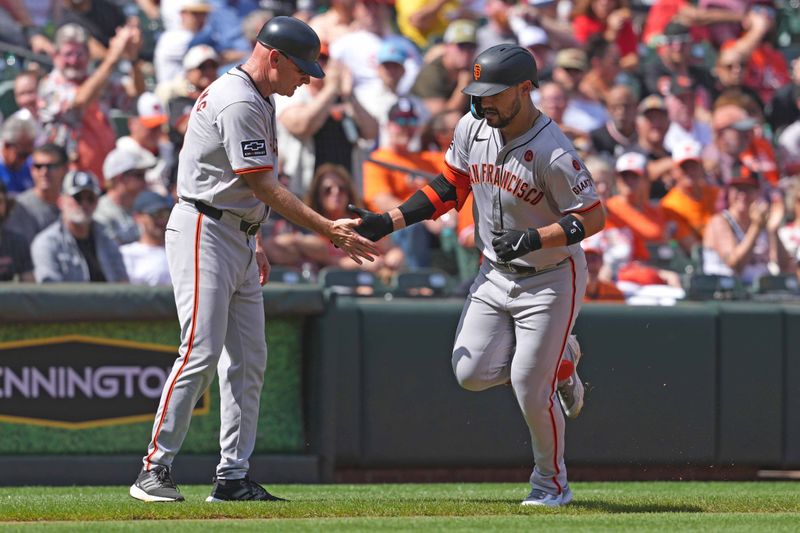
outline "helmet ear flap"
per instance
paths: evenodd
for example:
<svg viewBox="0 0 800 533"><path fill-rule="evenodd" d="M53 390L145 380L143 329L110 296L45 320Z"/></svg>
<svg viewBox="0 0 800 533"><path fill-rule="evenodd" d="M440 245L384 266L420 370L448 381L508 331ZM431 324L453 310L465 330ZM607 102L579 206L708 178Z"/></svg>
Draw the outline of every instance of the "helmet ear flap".
<svg viewBox="0 0 800 533"><path fill-rule="evenodd" d="M482 97L470 95L470 111L473 117L480 120L484 118L484 113L482 103Z"/></svg>

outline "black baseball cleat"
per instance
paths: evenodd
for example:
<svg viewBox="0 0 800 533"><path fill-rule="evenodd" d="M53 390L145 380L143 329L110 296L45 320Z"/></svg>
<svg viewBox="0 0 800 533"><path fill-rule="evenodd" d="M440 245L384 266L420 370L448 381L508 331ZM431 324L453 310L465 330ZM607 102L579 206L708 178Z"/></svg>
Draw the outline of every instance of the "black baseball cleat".
<svg viewBox="0 0 800 533"><path fill-rule="evenodd" d="M247 501L288 501L284 499L274 496L256 482L250 480L248 475L243 478L232 480L225 480L214 478L214 486L210 496L206 498L206 502Z"/></svg>
<svg viewBox="0 0 800 533"><path fill-rule="evenodd" d="M169 467L164 466L154 466L148 471L143 467L136 481L130 488L129 493L132 497L145 502L169 502L184 501L184 497L180 494L174 481L171 476Z"/></svg>

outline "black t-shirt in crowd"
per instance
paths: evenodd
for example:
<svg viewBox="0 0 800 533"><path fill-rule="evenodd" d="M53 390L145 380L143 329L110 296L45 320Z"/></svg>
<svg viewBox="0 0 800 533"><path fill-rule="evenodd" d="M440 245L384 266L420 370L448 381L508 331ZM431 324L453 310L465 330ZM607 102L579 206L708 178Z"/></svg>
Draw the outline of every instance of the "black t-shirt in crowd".
<svg viewBox="0 0 800 533"><path fill-rule="evenodd" d="M77 244L80 251L87 263L90 275L90 282L105 282L106 279L103 273L97 256L95 240L93 235L91 232L86 239L76 239Z"/></svg>
<svg viewBox="0 0 800 533"><path fill-rule="evenodd" d="M353 145L348 139L343 124L342 120L336 120L329 116L324 124L314 135L315 169L324 163L330 163L340 165L352 172L352 153ZM353 127L356 127L354 123L351 123ZM353 120L349 118L345 120Z"/></svg>
<svg viewBox="0 0 800 533"><path fill-rule="evenodd" d="M94 38L103 44L103 46L108 47L110 38L114 36L117 28L125 25L126 21L126 17L121 9L106 0L92 0L90 10L86 13L65 9L62 18L62 24L75 23L85 28L90 34Z"/></svg>
<svg viewBox="0 0 800 533"><path fill-rule="evenodd" d="M0 229L0 281L9 281L13 280L15 275L33 271L33 266L28 246L24 238L20 235L6 229Z"/></svg>

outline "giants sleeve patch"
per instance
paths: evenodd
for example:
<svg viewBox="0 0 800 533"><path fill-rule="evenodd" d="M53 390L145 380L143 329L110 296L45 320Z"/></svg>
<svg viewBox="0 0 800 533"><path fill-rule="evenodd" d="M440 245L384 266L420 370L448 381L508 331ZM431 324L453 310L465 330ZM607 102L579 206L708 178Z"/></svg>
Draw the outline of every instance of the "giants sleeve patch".
<svg viewBox="0 0 800 533"><path fill-rule="evenodd" d="M260 140L250 140L241 142L242 152L243 157L250 157L263 156L267 155L266 146L266 141L262 139Z"/></svg>

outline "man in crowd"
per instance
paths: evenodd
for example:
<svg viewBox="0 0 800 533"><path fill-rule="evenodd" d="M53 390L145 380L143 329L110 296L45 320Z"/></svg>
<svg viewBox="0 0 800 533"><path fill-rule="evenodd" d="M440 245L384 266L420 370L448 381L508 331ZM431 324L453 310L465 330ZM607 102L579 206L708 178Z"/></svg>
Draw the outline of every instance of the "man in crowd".
<svg viewBox="0 0 800 533"><path fill-rule="evenodd" d="M79 168L89 170L103 182L102 166L106 156L115 146L115 133L108 119L110 109L129 110L134 98L144 90L144 83L138 60L140 42L138 28L127 26L119 28L109 44L108 50L97 68L89 74L88 34L83 28L74 24L68 24L58 29L55 36L56 54L54 58L55 69L42 80L39 90L39 112L47 140L65 147L70 158ZM113 71L123 58L132 61L131 83L127 87L111 79Z"/></svg>
<svg viewBox="0 0 800 533"><path fill-rule="evenodd" d="M637 140L636 128L637 102L635 95L628 85L619 84L614 86L608 93L606 104L609 114L609 119L603 126L592 131L590 135L593 148L596 152L616 158L636 144Z"/></svg>
<svg viewBox="0 0 800 533"><path fill-rule="evenodd" d="M16 197L14 206L8 216L6 227L22 236L29 247L36 235L59 218L59 209L57 203L61 191L63 179L67 171L67 155L63 148L54 144L46 144L35 149L32 155L31 172L34 186Z"/></svg>
<svg viewBox="0 0 800 533"><path fill-rule="evenodd" d="M650 198L662 198L671 184L671 173L673 165L670 152L664 147L664 139L669 127L669 120L666 106L662 98L657 95L650 95L641 101L638 106L638 115L636 119L637 143L631 150L645 155L648 161L647 171L651 181Z"/></svg>
<svg viewBox="0 0 800 533"><path fill-rule="evenodd" d="M34 275L37 282L127 282L127 275L118 247L106 234L103 228L92 219L101 190L95 177L88 172L80 171L70 171L65 177L58 203L61 213L61 218L41 232L34 240L31 247L31 254L34 266Z"/></svg>
<svg viewBox="0 0 800 533"><path fill-rule="evenodd" d="M580 86L588 69L588 58L583 50L576 48L560 50L556 56L552 79L563 88L567 96L569 103L564 116L564 124L574 129L587 133L603 125L607 119L607 111L594 97L590 97L580 91Z"/></svg>
<svg viewBox="0 0 800 533"><path fill-rule="evenodd" d="M94 216L95 220L104 226L109 237L119 245L125 244L136 241L139 237L138 229L132 215L133 204L138 195L146 188L145 173L155 165L155 158L149 152L131 151L125 149L115 148L107 157L103 165L104 173L108 178L106 195L99 199Z"/></svg>
<svg viewBox="0 0 800 533"><path fill-rule="evenodd" d="M0 140L2 144L0 151L0 179L4 184L8 192L15 195L29 189L32 185L29 158L33 150L36 133L36 124L32 118L18 115L10 118L3 124L0 133Z"/></svg>
<svg viewBox="0 0 800 533"><path fill-rule="evenodd" d="M476 26L474 22L466 20L456 20L449 25L444 36L445 49L443 55L423 66L411 91L412 94L422 99L429 113L434 114L445 109L457 109L466 112L468 108L468 97L462 93L462 89L469 83L472 77L472 63L476 50Z"/></svg>
<svg viewBox="0 0 800 533"><path fill-rule="evenodd" d="M15 280L30 282L34 280L32 272L33 268L28 246L23 237L5 227L4 221L8 212L9 204L8 195L4 184L0 181L0 282Z"/></svg>
<svg viewBox="0 0 800 533"><path fill-rule="evenodd" d="M160 285L171 285L165 246L165 234L167 222L171 211L171 203L164 197L152 191L146 190L139 193L133 204L132 211L140 236L138 241L121 246L120 250L130 282L133 284L155 286Z"/></svg>
<svg viewBox="0 0 800 533"><path fill-rule="evenodd" d="M670 121L670 125L664 140L664 146L670 151L681 142L692 140L703 146L709 145L712 139L710 126L706 123L697 120L695 116L695 105L697 96L692 80L685 76L676 76L665 82L663 92Z"/></svg>

